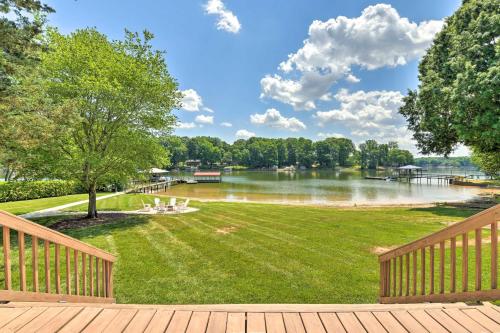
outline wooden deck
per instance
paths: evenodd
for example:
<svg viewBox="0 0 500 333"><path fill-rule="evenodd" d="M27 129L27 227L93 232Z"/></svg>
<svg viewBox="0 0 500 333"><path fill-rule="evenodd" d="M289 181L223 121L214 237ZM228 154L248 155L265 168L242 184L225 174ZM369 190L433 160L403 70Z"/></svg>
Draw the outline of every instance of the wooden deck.
<svg viewBox="0 0 500 333"><path fill-rule="evenodd" d="M500 332L500 309L496 306L489 304L470 306L463 303L441 304L383 305L379 304L355 305L184 305L177 306L157 305L82 304L46 303L9 303L0 305L0 332L289 332L464 332Z"/></svg>

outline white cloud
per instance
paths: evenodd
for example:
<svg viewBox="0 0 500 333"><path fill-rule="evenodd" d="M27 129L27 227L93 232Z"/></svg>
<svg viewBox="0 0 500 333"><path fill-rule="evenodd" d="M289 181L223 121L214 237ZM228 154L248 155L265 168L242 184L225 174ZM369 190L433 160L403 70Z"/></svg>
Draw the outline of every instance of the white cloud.
<svg viewBox="0 0 500 333"><path fill-rule="evenodd" d="M214 117L213 116L199 115L195 117L195 122L202 124L213 124L214 121Z"/></svg>
<svg viewBox="0 0 500 333"><path fill-rule="evenodd" d="M349 18L342 16L324 21L314 20L309 28L308 37L304 42L304 46L296 52L289 55L287 60L279 64L279 68L284 74L296 72L301 76L297 79L288 79L280 75L266 75L261 81L261 98L271 98L293 106L296 110L317 108L315 102L328 96L328 92L333 84L343 77L352 84L360 81L351 72L354 65L367 70L403 65L422 56L431 43L435 34L442 28L443 21L423 21L418 24L400 16L396 9L387 4L378 4L365 8L359 17Z"/></svg>
<svg viewBox="0 0 500 333"><path fill-rule="evenodd" d="M235 134L236 138L239 139L245 139L245 140L255 136L256 134L245 129L239 129Z"/></svg>
<svg viewBox="0 0 500 333"><path fill-rule="evenodd" d="M338 133L328 133L320 132L316 135L320 138L324 138L323 139L332 137L335 138L344 138L346 137L342 134Z"/></svg>
<svg viewBox="0 0 500 333"><path fill-rule="evenodd" d="M332 77L328 75L323 75L313 72L306 73L297 81L282 78L280 75L266 75L260 82L262 91L260 97L263 98L270 97L283 103L291 105L294 109L301 110L310 110L316 108L315 100L320 99L324 101L327 101L331 99L331 94L328 92L331 85ZM314 99L310 97L314 95Z"/></svg>
<svg viewBox="0 0 500 333"><path fill-rule="evenodd" d="M346 77L346 81L352 83L356 83L360 82L360 79L355 76L352 74L348 74Z"/></svg>
<svg viewBox="0 0 500 333"><path fill-rule="evenodd" d="M209 0L205 5L205 12L208 14L217 16L217 29L226 31L232 33L237 33L241 30L241 25L236 15L225 7L224 3L220 0Z"/></svg>
<svg viewBox="0 0 500 333"><path fill-rule="evenodd" d="M191 129L197 127L195 123L191 122L188 123L180 122L175 126L175 128L180 129Z"/></svg>
<svg viewBox="0 0 500 333"><path fill-rule="evenodd" d="M351 93L344 89L342 89L333 97L340 102L340 108L328 111L319 111L314 114L313 118L317 120L317 125L321 127L326 127L331 124L338 126L343 126L349 130L357 143L369 139L374 139L380 142L394 141L398 141L403 148L415 150L415 148L411 133L407 130L405 120L398 112L399 108L402 104L403 95L398 91L358 91Z"/></svg>
<svg viewBox="0 0 500 333"><path fill-rule="evenodd" d="M184 95L181 101L181 108L186 111L193 112L205 111L211 113L215 111L208 107L204 106L203 100L196 90L192 89L187 89L180 92Z"/></svg>
<svg viewBox="0 0 500 333"><path fill-rule="evenodd" d="M252 124L263 125L270 127L289 130L295 132L301 130L306 129L306 125L298 119L294 117L288 118L282 116L278 110L272 108L267 110L264 114L254 114L250 116L250 120Z"/></svg>
<svg viewBox="0 0 500 333"><path fill-rule="evenodd" d="M201 106L202 108L203 102L201 96L193 89L188 89L180 92L184 95L181 101L182 107L184 110L192 112L200 111Z"/></svg>
<svg viewBox="0 0 500 333"><path fill-rule="evenodd" d="M227 122L223 122L219 125L223 127L228 127L228 128L233 126L232 123Z"/></svg>

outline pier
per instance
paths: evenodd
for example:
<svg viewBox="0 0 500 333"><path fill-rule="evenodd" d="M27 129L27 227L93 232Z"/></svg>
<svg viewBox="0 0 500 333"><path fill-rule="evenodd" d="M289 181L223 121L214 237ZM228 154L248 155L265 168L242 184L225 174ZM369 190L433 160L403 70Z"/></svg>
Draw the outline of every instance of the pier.
<svg viewBox="0 0 500 333"><path fill-rule="evenodd" d="M425 170L420 167L412 165L408 165L401 167L397 168L397 173L393 171L392 175L384 176L365 176L364 179L378 180L382 180L403 181L410 182L413 180L418 183L422 183L424 181L428 184L434 183L433 181L443 185L460 184L460 182L464 182L465 179L474 179L476 176L479 180L479 175L460 176L451 174L441 173L429 173Z"/></svg>
<svg viewBox="0 0 500 333"><path fill-rule="evenodd" d="M141 193L148 194L166 191L169 187L180 184L187 183L190 181L194 181L194 177L177 177L166 181L158 182L142 183L133 185L130 189L126 190L127 193Z"/></svg>

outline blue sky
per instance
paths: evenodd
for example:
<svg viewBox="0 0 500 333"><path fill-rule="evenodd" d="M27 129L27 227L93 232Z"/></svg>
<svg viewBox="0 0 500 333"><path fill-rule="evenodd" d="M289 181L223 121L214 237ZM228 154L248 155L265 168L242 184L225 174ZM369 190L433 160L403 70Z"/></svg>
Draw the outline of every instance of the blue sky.
<svg viewBox="0 0 500 333"><path fill-rule="evenodd" d="M258 136L271 137L303 136L316 140L329 136L346 136L357 142L373 137L379 141L398 140L402 146L416 152L403 120L396 112L407 89L418 86L417 71L418 60L430 44L435 33L440 30L443 18L452 14L461 5L459 0L384 1L282 0L230 0L134 1L48 0L57 11L49 17L50 23L66 33L88 26L95 27L113 39L123 38L124 28L134 31L149 30L155 34L154 47L165 51L169 71L178 80L180 89L186 92L183 109L175 111L180 121L176 134L189 136L200 135L218 136L230 142L240 137Z"/></svg>

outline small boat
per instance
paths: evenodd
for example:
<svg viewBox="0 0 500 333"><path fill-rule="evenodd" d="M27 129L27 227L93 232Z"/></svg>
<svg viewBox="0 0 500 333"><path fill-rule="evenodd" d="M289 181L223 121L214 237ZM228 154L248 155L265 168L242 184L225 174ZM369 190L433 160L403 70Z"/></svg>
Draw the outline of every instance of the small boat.
<svg viewBox="0 0 500 333"><path fill-rule="evenodd" d="M199 182L195 180L187 180L187 182L185 183L190 184L196 184Z"/></svg>
<svg viewBox="0 0 500 333"><path fill-rule="evenodd" d="M282 168L284 169L280 169L277 171L290 172L294 172L296 170L294 166L288 166L286 167Z"/></svg>
<svg viewBox="0 0 500 333"><path fill-rule="evenodd" d="M231 173L232 171L232 167L224 167L223 171L226 173Z"/></svg>

